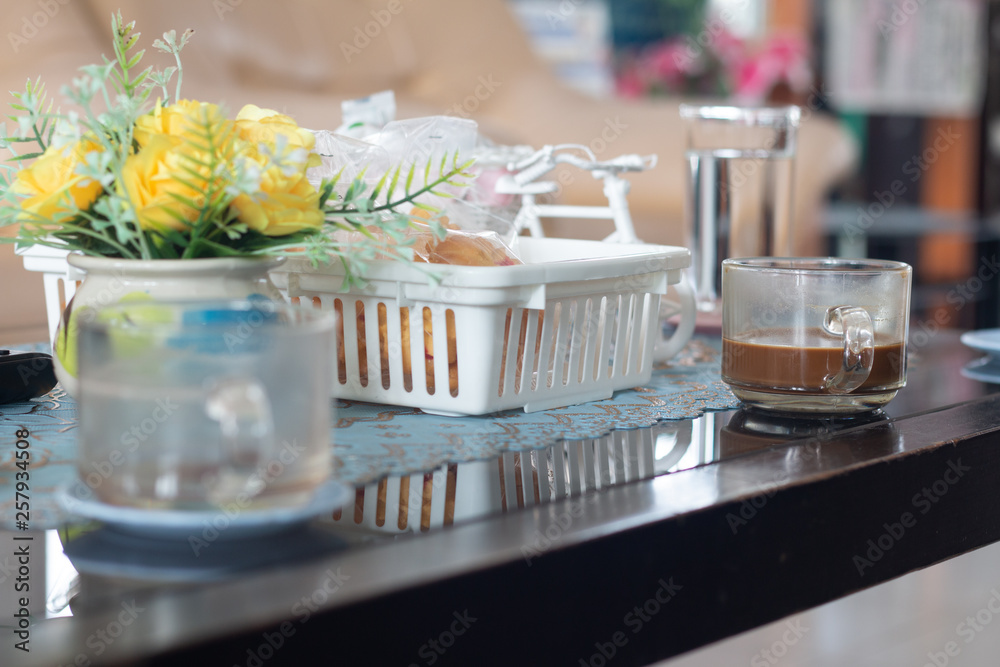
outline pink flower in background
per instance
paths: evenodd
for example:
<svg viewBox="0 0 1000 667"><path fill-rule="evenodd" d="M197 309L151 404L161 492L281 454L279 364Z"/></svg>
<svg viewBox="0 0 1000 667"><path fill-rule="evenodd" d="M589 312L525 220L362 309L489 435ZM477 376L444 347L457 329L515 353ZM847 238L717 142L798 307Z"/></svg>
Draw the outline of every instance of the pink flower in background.
<svg viewBox="0 0 1000 667"><path fill-rule="evenodd" d="M723 28L714 33L708 46L716 56L728 69L744 62L747 57L747 45L744 40L735 35L727 29Z"/></svg>
<svg viewBox="0 0 1000 667"><path fill-rule="evenodd" d="M682 37L654 44L624 62L617 75L617 89L620 94L630 97L661 93L731 95L746 103L764 103L775 86L784 83L794 92L805 92L812 81L808 44L794 35L775 35L759 44L748 43L727 30L719 21L713 21L696 37Z"/></svg>
<svg viewBox="0 0 1000 667"><path fill-rule="evenodd" d="M640 60L640 66L645 73L655 80L659 81L666 85L679 84L688 76L697 72L701 69L697 62L699 53L683 41L676 40L658 43L645 51Z"/></svg>
<svg viewBox="0 0 1000 667"><path fill-rule="evenodd" d="M616 78L615 84L617 93L621 96L629 98L638 98L643 96L646 92L648 87L646 83L639 74L634 65L621 71Z"/></svg>
<svg viewBox="0 0 1000 667"><path fill-rule="evenodd" d="M769 92L779 83L786 83L794 91L801 92L807 89L812 79L809 63L807 45L800 39L791 35L776 35L766 42L761 50L754 54L731 72L734 95L743 100L759 102L764 100Z"/></svg>
<svg viewBox="0 0 1000 667"><path fill-rule="evenodd" d="M617 89L620 94L629 97L639 97L653 91L671 91L685 88L690 80L698 75L705 65L700 62L702 55L699 50L690 46L682 39L655 43L628 59L619 68L617 79Z"/></svg>

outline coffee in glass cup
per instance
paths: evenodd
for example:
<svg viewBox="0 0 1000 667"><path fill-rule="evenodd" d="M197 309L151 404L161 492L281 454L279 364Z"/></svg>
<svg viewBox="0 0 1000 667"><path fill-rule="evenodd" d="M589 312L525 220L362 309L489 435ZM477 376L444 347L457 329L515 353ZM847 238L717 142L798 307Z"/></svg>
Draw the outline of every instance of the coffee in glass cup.
<svg viewBox="0 0 1000 667"><path fill-rule="evenodd" d="M912 269L905 263L879 260L824 258L760 258L732 258L722 262L723 317L722 334L722 377L736 396L750 406L779 412L802 413L850 414L874 410L886 405L905 384L911 277Z"/></svg>

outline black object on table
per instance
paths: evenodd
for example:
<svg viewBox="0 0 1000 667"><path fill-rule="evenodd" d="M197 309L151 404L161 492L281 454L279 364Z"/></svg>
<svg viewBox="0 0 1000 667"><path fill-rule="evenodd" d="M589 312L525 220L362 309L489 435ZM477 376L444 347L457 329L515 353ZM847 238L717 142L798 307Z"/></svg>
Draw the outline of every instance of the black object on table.
<svg viewBox="0 0 1000 667"><path fill-rule="evenodd" d="M53 368L52 355L38 352L19 352L0 348L0 404L18 402L41 396L50 391L57 383Z"/></svg>

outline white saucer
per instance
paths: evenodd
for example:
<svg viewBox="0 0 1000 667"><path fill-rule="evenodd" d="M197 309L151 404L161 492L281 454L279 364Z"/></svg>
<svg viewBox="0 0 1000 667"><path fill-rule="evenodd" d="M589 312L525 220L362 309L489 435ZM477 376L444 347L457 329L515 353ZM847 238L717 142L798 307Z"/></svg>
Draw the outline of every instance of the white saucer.
<svg viewBox="0 0 1000 667"><path fill-rule="evenodd" d="M55 495L61 509L75 516L102 522L119 531L158 539L181 538L210 542L259 536L287 530L320 515L341 507L354 496L354 488L333 479L317 488L309 502L300 506L227 511L222 509L207 511L159 510L110 505L99 501L87 485L78 480L60 488Z"/></svg>
<svg viewBox="0 0 1000 667"><path fill-rule="evenodd" d="M962 375L971 379L987 383L1000 384L1000 360L990 355L987 355L966 364L961 370Z"/></svg>
<svg viewBox="0 0 1000 667"><path fill-rule="evenodd" d="M969 347L989 353L1000 353L1000 329L987 329L985 330L971 331L963 333L960 337L961 342Z"/></svg>

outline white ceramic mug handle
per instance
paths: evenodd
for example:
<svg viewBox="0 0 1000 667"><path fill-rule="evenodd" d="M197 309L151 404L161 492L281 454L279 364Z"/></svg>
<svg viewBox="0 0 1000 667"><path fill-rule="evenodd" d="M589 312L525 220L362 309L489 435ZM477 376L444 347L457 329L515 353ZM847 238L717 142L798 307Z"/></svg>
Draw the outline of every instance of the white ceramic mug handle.
<svg viewBox="0 0 1000 667"><path fill-rule="evenodd" d="M865 309L859 307L838 306L827 309L823 328L826 333L841 337L843 341L843 351L841 369L825 377L825 389L833 394L846 394L855 390L869 378L874 356L874 332L871 317Z"/></svg>
<svg viewBox="0 0 1000 667"><path fill-rule="evenodd" d="M218 483L238 488L226 488L222 496L244 493L252 497L264 491L265 482L256 471L275 457L277 451L271 403L264 388L258 380L248 377L230 377L216 383L209 391L205 406L206 414L219 424L221 434L220 465L222 472Z"/></svg>
<svg viewBox="0 0 1000 667"><path fill-rule="evenodd" d="M672 286L677 295L677 301L665 301L661 295L661 303L659 324L654 345L653 356L656 361L666 361L673 357L681 350L691 337L695 328L696 310L696 300L694 290L685 272L680 282ZM679 321L672 335L668 338L664 338L662 332L662 320L679 314Z"/></svg>

